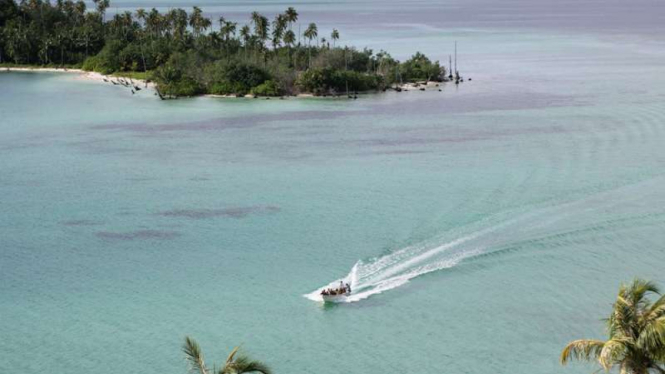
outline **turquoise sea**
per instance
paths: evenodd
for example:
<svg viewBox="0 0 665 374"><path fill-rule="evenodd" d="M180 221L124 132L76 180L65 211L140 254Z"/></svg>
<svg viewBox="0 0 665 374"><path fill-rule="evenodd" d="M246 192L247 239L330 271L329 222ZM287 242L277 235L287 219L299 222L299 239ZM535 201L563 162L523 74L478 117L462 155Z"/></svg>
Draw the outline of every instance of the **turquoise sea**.
<svg viewBox="0 0 665 374"><path fill-rule="evenodd" d="M619 284L638 275L665 284L665 6L660 0L617 1L459 0L301 2L124 0L111 3L118 9L201 5L207 13L239 19L256 9L269 15L292 5L300 10L302 22L318 21L321 35L337 26L346 44L387 50L400 59L418 50L446 62L457 40L460 71L473 81L426 92L414 91L361 96L358 100L309 99L267 100L202 98L161 101L145 90L137 96L120 87L82 80L72 73L0 73L0 373L184 373L188 369L179 348L186 334L200 341L209 362L221 362L235 345L272 366L276 373L503 373L518 374L589 373L597 368L587 364L558 365L559 352L570 339L603 337L603 322ZM310 294L340 278L352 279L358 295L350 303L324 307Z"/></svg>

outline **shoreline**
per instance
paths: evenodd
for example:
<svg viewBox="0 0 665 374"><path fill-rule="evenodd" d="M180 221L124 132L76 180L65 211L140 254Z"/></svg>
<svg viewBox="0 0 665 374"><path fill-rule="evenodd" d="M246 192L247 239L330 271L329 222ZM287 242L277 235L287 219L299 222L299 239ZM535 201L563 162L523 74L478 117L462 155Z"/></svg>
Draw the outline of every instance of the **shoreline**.
<svg viewBox="0 0 665 374"><path fill-rule="evenodd" d="M153 89L155 88L155 84L142 79L136 79L128 77L109 75L107 75L92 71L87 71L76 68L71 69L67 68L35 67L22 67L19 66L15 67L0 67L0 72L31 72L38 73L42 72L51 73L65 73L78 74L77 79L100 82L101 83L120 84L119 81L130 79L134 86L139 86L143 89L148 88Z"/></svg>
<svg viewBox="0 0 665 374"><path fill-rule="evenodd" d="M151 89L156 91L156 84L142 79L111 75L107 75L92 71L86 71L81 69L75 68L39 67L25 67L18 66L14 67L0 67L0 72L29 72L38 73L42 72L51 73L66 73L77 74L77 79L124 86L130 88L137 86L143 89ZM347 98L346 93L335 96L331 95L317 95L305 92L294 95L274 96L255 96L248 94L243 96L231 95L203 94L193 97L204 97L218 99L240 98L249 99L265 99L283 100L291 98L310 98L333 99ZM432 91L436 90L441 91L441 86L451 81L445 80L441 82L432 81L426 82L415 82L405 83L388 88L383 91ZM357 99L359 95L378 93L382 91L369 91L364 92L350 93L350 95Z"/></svg>
<svg viewBox="0 0 665 374"><path fill-rule="evenodd" d="M356 99L361 95L367 95L384 93L388 91L404 92L413 91L442 91L442 86L453 81L447 80L442 81L414 82L405 83L389 87L383 90L376 90L353 92L349 92L349 96L345 93L318 95L312 93L304 92L293 95L273 96L256 96L249 94L239 96L235 95L205 94L199 96L204 97L222 99L235 99L239 98L250 99L269 99L282 100L290 98L339 99Z"/></svg>

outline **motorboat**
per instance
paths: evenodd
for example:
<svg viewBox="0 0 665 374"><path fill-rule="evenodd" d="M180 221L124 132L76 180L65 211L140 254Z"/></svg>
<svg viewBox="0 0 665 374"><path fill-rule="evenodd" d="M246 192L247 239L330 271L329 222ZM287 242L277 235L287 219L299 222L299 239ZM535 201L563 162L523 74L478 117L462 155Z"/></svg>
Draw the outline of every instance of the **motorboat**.
<svg viewBox="0 0 665 374"><path fill-rule="evenodd" d="M344 285L345 284L340 283L340 287L335 289L330 288L322 290L319 294L324 302L329 302L333 303L346 301L347 297L351 295L351 288L348 284Z"/></svg>
<svg viewBox="0 0 665 374"><path fill-rule="evenodd" d="M347 299L347 297L351 295L350 293L346 292L347 293L333 294L321 294L321 296L324 302L334 303L343 302Z"/></svg>

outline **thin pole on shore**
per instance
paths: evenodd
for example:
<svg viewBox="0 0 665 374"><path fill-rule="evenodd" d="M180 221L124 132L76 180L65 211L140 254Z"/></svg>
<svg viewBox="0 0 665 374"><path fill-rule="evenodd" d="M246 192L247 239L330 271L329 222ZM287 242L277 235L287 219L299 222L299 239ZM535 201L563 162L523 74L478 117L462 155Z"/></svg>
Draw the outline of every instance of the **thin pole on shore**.
<svg viewBox="0 0 665 374"><path fill-rule="evenodd" d="M347 98L350 98L348 84L348 75L346 74L348 70L348 62L347 53L347 49L346 46L344 50L345 68L345 78L346 78L345 82L346 88L346 92Z"/></svg>
<svg viewBox="0 0 665 374"><path fill-rule="evenodd" d="M453 56L449 55L449 79L452 79L453 75L452 64L452 57Z"/></svg>
<svg viewBox="0 0 665 374"><path fill-rule="evenodd" d="M455 55L455 73L459 72L458 71L457 64L457 41L455 41L455 49L454 47Z"/></svg>

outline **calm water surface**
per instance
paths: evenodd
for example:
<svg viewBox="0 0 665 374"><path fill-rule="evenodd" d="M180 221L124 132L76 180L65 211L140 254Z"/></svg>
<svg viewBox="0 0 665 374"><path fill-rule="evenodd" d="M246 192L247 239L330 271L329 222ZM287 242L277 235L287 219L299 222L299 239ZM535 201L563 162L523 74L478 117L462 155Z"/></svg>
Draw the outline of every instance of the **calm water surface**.
<svg viewBox="0 0 665 374"><path fill-rule="evenodd" d="M665 210L665 9L660 1L571 1L403 1L296 2L304 22L319 20L322 34L337 26L348 43L386 49L401 59L418 49L446 61L455 40L460 41L460 70L474 81L436 91L365 96L356 101L306 99L278 101L200 98L163 102L143 90L137 97L124 89L78 79L74 74L0 73L0 336L0 372L29 373L185 373L186 366L178 347L186 334L198 338L210 360L220 362L235 344L268 363L279 373L588 373L595 368L587 365L558 366L558 353L567 341L582 337L602 337L602 321L619 283L640 275L663 283ZM361 296L354 302L325 308L304 296L351 273ZM255 9L269 14L294 4L270 1L203 3L206 12L240 18ZM193 1L115 1L119 8L191 6ZM344 350L345 360L330 359Z"/></svg>

